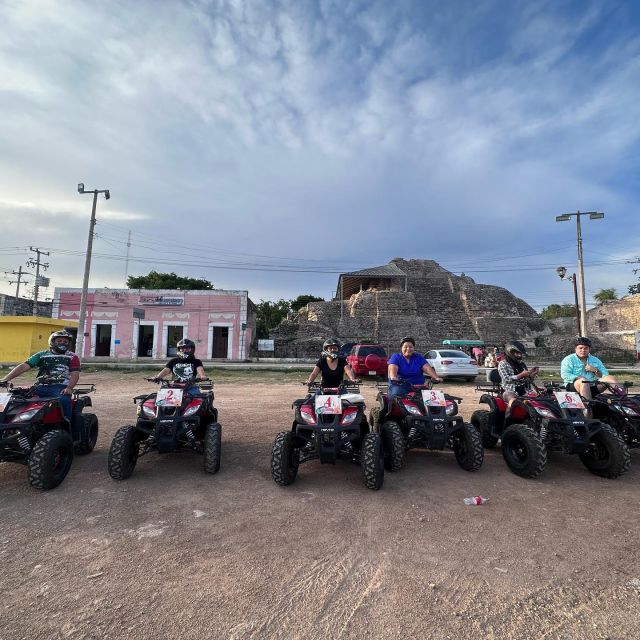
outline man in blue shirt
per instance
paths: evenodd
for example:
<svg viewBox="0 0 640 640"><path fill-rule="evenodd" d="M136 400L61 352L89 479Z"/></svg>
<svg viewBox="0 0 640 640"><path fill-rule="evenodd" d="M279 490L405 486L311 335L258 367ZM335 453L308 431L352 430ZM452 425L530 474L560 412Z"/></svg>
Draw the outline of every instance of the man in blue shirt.
<svg viewBox="0 0 640 640"><path fill-rule="evenodd" d="M575 353L567 356L561 362L561 375L568 391L576 391L586 399L590 399L594 396L604 391L606 387L598 382L605 382L616 384L615 378L611 376L601 360L590 354L591 342L587 337L580 337L576 339Z"/></svg>
<svg viewBox="0 0 640 640"><path fill-rule="evenodd" d="M401 352L393 354L388 361L388 379L389 391L388 395L389 399L396 395L406 395L411 389L411 385L417 385L424 384L424 374L430 376L434 381L442 382L433 368L423 356L415 352L415 340L411 337L404 337L401 342Z"/></svg>

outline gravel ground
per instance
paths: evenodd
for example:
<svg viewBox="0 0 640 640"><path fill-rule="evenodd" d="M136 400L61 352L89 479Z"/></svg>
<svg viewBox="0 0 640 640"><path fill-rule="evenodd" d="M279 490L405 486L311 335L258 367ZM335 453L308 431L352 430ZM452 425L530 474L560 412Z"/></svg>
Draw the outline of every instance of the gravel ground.
<svg viewBox="0 0 640 640"><path fill-rule="evenodd" d="M98 387L93 399L101 430L96 451L76 459L63 485L43 494L28 487L24 467L0 463L0 639L163 638L295 639L355 638L612 638L639 638L640 570L638 547L640 452L632 451L632 469L619 480L606 480L589 474L576 456L553 456L541 478L526 481L508 471L498 451L486 451L484 467L476 474L460 470L451 452L410 451L406 469L386 476L381 492L365 490L358 467L345 463L325 467L314 461L301 466L297 482L286 489L274 484L269 474L270 447L276 432L291 427L291 402L302 389L292 382L270 383L227 380L216 385L216 400L223 429L223 452L221 473L205 477L198 455L147 455L140 460L131 479L120 483L111 480L106 469L108 449L115 430L135 418L131 396L154 387L135 376L113 372L90 374ZM446 384L447 391L465 397L460 412L467 420L478 405L473 385ZM484 506L465 506L462 498L479 494L491 498ZM374 405L375 388L362 387L369 408Z"/></svg>

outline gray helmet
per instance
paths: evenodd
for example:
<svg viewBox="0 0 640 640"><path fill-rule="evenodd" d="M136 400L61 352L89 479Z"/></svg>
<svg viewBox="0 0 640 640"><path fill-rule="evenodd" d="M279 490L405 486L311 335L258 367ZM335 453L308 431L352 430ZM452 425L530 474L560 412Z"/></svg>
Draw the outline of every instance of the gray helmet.
<svg viewBox="0 0 640 640"><path fill-rule="evenodd" d="M177 354L179 358L183 359L187 359L191 356L195 355L195 349L196 347L195 342L187 338L182 338L177 344Z"/></svg>
<svg viewBox="0 0 640 640"><path fill-rule="evenodd" d="M63 329L52 333L49 337L48 344L51 350L60 353L66 353L70 346L74 336L67 331ZM65 338L69 341L66 345L59 345L55 343L55 340L59 338Z"/></svg>
<svg viewBox="0 0 640 640"><path fill-rule="evenodd" d="M335 359L338 357L338 353L341 345L336 339L327 339L323 344L323 350L321 356L327 357L331 359ZM328 351L328 348L333 346L337 348L338 351Z"/></svg>
<svg viewBox="0 0 640 640"><path fill-rule="evenodd" d="M526 348L521 342L515 340L508 342L505 346L505 352L508 357L516 361L520 361L527 355ZM515 352L519 352L521 355L516 357Z"/></svg>

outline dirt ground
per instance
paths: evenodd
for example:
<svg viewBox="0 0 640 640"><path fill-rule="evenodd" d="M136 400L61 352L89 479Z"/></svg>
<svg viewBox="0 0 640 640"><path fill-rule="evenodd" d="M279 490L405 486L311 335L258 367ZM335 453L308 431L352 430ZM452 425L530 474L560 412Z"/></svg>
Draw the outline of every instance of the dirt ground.
<svg viewBox="0 0 640 640"><path fill-rule="evenodd" d="M24 466L0 464L0 639L116 638L185 639L468 638L640 638L640 557L638 544L640 451L632 451L632 470L616 481L590 475L575 456L553 456L541 478L526 481L509 472L499 451L487 451L483 468L476 474L460 470L451 452L409 452L407 468L387 476L379 493L364 489L359 468L345 462L332 467L313 462L302 465L297 481L287 489L277 486L270 477L270 447L276 432L291 427L291 400L300 396L301 385L231 381L216 384L216 400L223 429L222 469L216 476L204 475L201 458L191 454L142 457L131 479L120 483L111 480L106 469L108 449L115 430L135 417L131 396L154 387L135 376L114 372L86 375L99 386L93 398L101 432L95 452L76 459L64 484L45 494L28 487ZM473 385L446 384L446 389L465 398L460 411L466 419L478 405ZM484 506L465 506L462 498L480 494L491 499ZM375 388L362 387L369 407L374 406Z"/></svg>

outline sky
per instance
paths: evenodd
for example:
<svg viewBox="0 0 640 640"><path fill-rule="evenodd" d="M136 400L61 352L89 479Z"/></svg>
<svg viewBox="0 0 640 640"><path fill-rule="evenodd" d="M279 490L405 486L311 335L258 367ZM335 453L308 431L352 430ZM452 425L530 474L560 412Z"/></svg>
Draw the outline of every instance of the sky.
<svg viewBox="0 0 640 640"><path fill-rule="evenodd" d="M80 181L89 189L110 189L111 199L99 198L89 287L125 287L125 276L145 274L152 269L210 280L218 288L248 290L252 300L290 298L307 293L330 299L339 273L384 264L394 257L432 259L456 274L464 273L478 282L506 287L540 311L547 304L573 302L572 286L556 276L556 266L577 270L575 222L556 223L555 216L574 211L604 211L604 220L582 218L587 302L602 288L614 287L621 297L638 278L640 217L640 3L633 1L480 1L218 0L146 0L94 3L65 0L0 0L0 292L15 293L13 270L26 267L33 246L48 252L49 297L55 287L81 287L93 197L76 193Z"/></svg>

